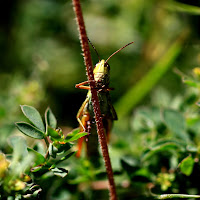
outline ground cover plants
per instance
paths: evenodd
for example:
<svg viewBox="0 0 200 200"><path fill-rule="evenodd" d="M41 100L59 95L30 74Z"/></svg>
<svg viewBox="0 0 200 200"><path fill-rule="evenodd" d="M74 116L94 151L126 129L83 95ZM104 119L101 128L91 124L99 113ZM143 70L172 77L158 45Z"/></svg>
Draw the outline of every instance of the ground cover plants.
<svg viewBox="0 0 200 200"><path fill-rule="evenodd" d="M46 199L50 200L105 199L193 199L200 198L199 179L200 170L199 159L200 150L199 145L200 138L199 95L200 84L199 51L199 32L197 28L199 13L199 2L188 4L183 1L159 1L155 0L143 2L137 1L133 2L125 1L122 6L114 1L107 2L85 2L73 1L73 9L71 3L63 1L55 2L47 0L16 3L12 5L16 10L17 21L10 21L10 27L2 31L2 38L8 38L0 42L7 47L6 55L1 60L2 66L8 66L0 69L0 127L0 199ZM88 36L98 51L100 59L106 58L122 46L134 40L134 44L119 53L109 61L110 69L110 87L99 84L95 85L92 66L97 64L95 51L88 45ZM95 119L86 120L88 130L82 130L76 118L76 114L87 93L75 88L75 84L84 81L85 65L91 91L91 99L94 109ZM117 112L118 118L113 127L108 144L105 140L105 118L101 117L98 97L99 91L110 92L112 102ZM92 136L87 131L96 126L100 145L94 145L100 154L93 161L88 155L84 146L81 155L77 159L78 140L84 136L86 140ZM16 42L9 46L9 38L14 38ZM81 48L83 53L81 57Z"/></svg>

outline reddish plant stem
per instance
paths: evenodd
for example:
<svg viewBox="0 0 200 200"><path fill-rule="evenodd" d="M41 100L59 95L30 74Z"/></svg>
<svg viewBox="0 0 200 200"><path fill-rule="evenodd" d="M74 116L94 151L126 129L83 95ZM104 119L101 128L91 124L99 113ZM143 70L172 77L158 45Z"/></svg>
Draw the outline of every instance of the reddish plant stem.
<svg viewBox="0 0 200 200"><path fill-rule="evenodd" d="M95 88L94 76L93 71L91 55L90 53L88 41L83 17L80 2L79 0L72 0L76 17L76 19L78 27L82 50L83 51L85 66L86 64L86 69L90 87L91 89L93 106L95 117L99 141L101 148L104 160L108 178L109 184L110 200L117 200L116 190L114 181L113 172L109 155L107 143L104 131L103 123L102 121L100 107L96 89Z"/></svg>

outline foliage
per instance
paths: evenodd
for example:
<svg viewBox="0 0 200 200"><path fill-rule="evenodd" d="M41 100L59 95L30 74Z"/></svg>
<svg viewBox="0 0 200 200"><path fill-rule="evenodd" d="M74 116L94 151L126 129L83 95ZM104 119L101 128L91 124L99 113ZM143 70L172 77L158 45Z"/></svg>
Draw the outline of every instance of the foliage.
<svg viewBox="0 0 200 200"><path fill-rule="evenodd" d="M73 146L72 142L86 135L88 133L79 133L79 130L75 130L70 133L65 137L63 134L61 129L57 127L57 121L55 117L50 108L47 108L45 115L45 126L39 113L34 107L23 105L21 108L24 115L28 118L31 123L23 122L17 122L16 127L24 134L32 138L40 140L44 138L47 148L45 155L35 150L36 147L32 149L27 147L25 140L21 137L13 137L10 139L10 143L13 149L13 152L11 158L11 162L6 159L4 154L0 154L1 172L0 176L1 180L0 188L1 192L1 198L9 197L13 197L15 199L23 199L38 198L39 193L43 190L37 185L33 182L37 177L41 177L46 176L46 174L50 172L55 175L63 178L68 175L68 170L58 165L69 158L76 153L70 150Z"/></svg>
<svg viewBox="0 0 200 200"><path fill-rule="evenodd" d="M171 193L169 196L165 195L157 196L158 199L179 198L190 198L185 194L195 194L199 194L200 193L198 185L197 176L199 172L199 129L198 129L200 120L199 115L199 105L194 103L199 101L199 85L190 83L199 83L200 79L199 80L198 68L196 68L192 77L182 75L184 82L190 86L185 96L177 96L172 98L167 92L160 88L153 97L153 106L149 107L138 108L131 121L132 127L134 132L133 137L133 142L136 137L139 144L130 144L131 153L129 155L129 160L125 159L121 159L122 166L126 172L132 184L138 184L136 183L145 184L145 180L152 183L148 186L152 193ZM130 160L134 157L130 155L138 153L134 162ZM200 196L190 196L196 198L200 198ZM185 81L186 79L191 81Z"/></svg>
<svg viewBox="0 0 200 200"><path fill-rule="evenodd" d="M199 1L169 0L130 1L126 0L122 2L111 0L109 1L82 1L83 12L85 19L88 36L97 49L101 58L106 59L115 51L128 42L134 41L134 45L115 56L109 61L111 68L111 87L116 88L111 93L111 98L118 114L119 120L114 124L109 146L119 199L143 199L198 198L200 193L198 184L199 174L199 133L200 129L199 114L199 68L195 68L191 75L191 69L200 65L199 56ZM8 3L0 23L1 49L0 60L1 64L0 73L0 185L1 200L9 197L15 199L34 198L58 200L97 199L107 199L106 176L103 162L99 169L94 169L92 165L84 156L78 159L73 155L76 147L71 145L82 135L77 129L69 133L73 128L78 126L75 116L86 95L85 91L75 90L74 85L86 79L77 31L71 1L31 0L27 1L13 1ZM58 128L55 118L50 109L45 112L45 124L35 108L28 106L21 106L26 118L31 122L26 123L18 107L19 104L32 105L42 113L47 105L51 105L63 130ZM26 142L24 140L14 125L14 121L23 121L17 123L19 130L23 132ZM181 75L183 81L187 86L183 85L177 75L173 72L174 67L179 68L174 70L177 74ZM98 59L92 49L94 65Z"/></svg>

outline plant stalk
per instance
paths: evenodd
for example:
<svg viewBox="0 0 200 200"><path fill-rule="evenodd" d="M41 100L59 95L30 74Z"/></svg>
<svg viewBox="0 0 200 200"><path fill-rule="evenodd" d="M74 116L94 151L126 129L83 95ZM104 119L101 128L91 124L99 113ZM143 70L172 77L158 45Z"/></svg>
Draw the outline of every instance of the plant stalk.
<svg viewBox="0 0 200 200"><path fill-rule="evenodd" d="M87 75L90 87L92 96L92 101L97 129L98 137L102 152L108 177L109 185L110 200L117 200L116 190L114 181L113 172L109 155L107 143L105 135L104 130L101 114L99 102L97 94L97 90L95 88L95 84L93 71L92 62L91 56L89 48L88 40L85 27L81 6L79 0L72 0L77 22L79 33L80 40L84 58L85 65L86 67Z"/></svg>
<svg viewBox="0 0 200 200"><path fill-rule="evenodd" d="M45 159L48 159L49 157L49 142L46 136L45 137L44 139L47 147L47 151L45 155Z"/></svg>

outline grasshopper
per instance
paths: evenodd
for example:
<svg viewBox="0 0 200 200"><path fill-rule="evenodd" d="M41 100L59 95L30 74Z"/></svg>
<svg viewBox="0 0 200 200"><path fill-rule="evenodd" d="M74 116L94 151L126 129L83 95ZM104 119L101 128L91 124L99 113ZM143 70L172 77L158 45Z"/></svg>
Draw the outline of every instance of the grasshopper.
<svg viewBox="0 0 200 200"><path fill-rule="evenodd" d="M131 42L126 45L115 52L106 60L102 60L97 63L94 68L93 72L94 76L94 80L96 84L96 89L97 89L101 112L103 123L105 130L107 141L109 141L109 138L112 126L114 120L117 120L117 115L115 110L111 102L110 93L110 91L114 89L113 88L109 88L110 76L110 67L108 63L108 60L114 55L129 45L133 43L134 42ZM80 157L83 141L85 140L87 141L86 146L87 144L87 156L89 157L93 156L94 158L98 156L99 155L98 150L98 138L97 136L95 122L93 110L91 98L91 93L90 86L88 86L84 85L89 83L89 81L85 81L75 85L76 88L84 89L88 90L88 92L85 100L79 110L76 117L80 125L80 131L83 132L89 132L88 136L85 136L79 139L78 144L78 148L77 157ZM94 49L98 55L97 51L96 50L92 44L91 44Z"/></svg>

